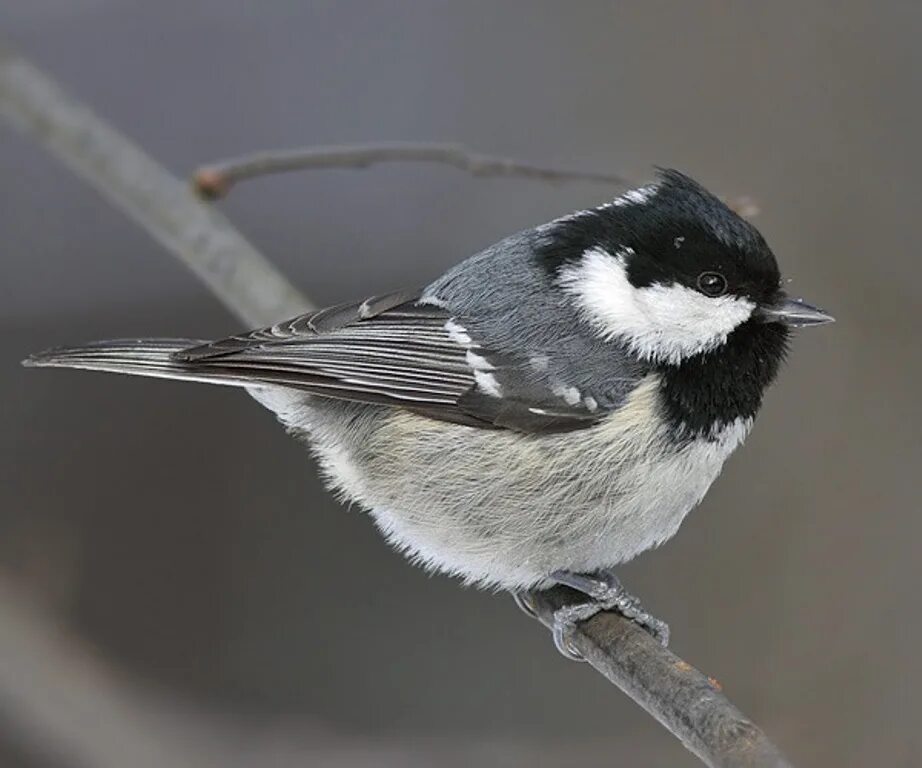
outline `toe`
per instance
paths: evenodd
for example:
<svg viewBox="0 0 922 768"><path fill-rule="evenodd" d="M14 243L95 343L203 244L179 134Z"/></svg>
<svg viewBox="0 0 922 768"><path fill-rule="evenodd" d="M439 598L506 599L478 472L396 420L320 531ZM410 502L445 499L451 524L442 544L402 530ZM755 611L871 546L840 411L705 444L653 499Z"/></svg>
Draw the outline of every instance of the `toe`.
<svg viewBox="0 0 922 768"><path fill-rule="evenodd" d="M513 597L517 606L526 614L533 618L537 618L537 613L533 597L529 592L514 592Z"/></svg>
<svg viewBox="0 0 922 768"><path fill-rule="evenodd" d="M555 623L552 632L555 645L557 649L562 655L571 660L581 662L585 660L581 653L576 649L572 642L572 638L573 626L569 624Z"/></svg>

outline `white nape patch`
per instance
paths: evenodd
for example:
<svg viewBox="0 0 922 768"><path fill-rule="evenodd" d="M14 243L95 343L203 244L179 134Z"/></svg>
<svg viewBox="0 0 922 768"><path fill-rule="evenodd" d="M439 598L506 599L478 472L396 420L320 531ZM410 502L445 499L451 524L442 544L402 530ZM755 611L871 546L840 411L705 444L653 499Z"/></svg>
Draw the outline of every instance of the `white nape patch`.
<svg viewBox="0 0 922 768"><path fill-rule="evenodd" d="M595 398L587 395L583 399L584 404L589 411L594 412L598 409L598 404Z"/></svg>
<svg viewBox="0 0 922 768"><path fill-rule="evenodd" d="M644 204L657 194L659 187L659 183L651 183L625 192L611 201L602 204L594 208L578 210L549 222L536 227L537 233L543 233L551 231L560 224L614 207L621 207Z"/></svg>
<svg viewBox="0 0 922 768"><path fill-rule="evenodd" d="M630 205L639 205L645 203L655 196L658 190L658 184L651 184L639 188L627 191L612 201L609 205L617 207L622 207Z"/></svg>
<svg viewBox="0 0 922 768"><path fill-rule="evenodd" d="M715 348L726 341L728 335L739 325L750 317L755 305L749 300L733 296L709 297L683 285L653 285L637 289L628 281L626 259L634 253L629 247L613 255L600 248L593 248L586 251L579 263L563 268L559 279L561 286L575 296L582 311L603 338L623 341L638 355L651 361L676 363L687 357Z"/></svg>

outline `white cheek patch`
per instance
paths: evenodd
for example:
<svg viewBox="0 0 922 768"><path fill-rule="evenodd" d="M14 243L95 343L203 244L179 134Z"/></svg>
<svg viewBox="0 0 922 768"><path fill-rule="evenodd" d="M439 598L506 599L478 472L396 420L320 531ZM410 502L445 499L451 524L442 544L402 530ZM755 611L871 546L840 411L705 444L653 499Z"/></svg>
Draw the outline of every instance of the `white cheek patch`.
<svg viewBox="0 0 922 768"><path fill-rule="evenodd" d="M654 285L642 288L634 287L627 278L626 258L632 254L631 249L625 249L614 256L599 248L587 250L580 263L563 269L559 279L563 288L574 295L586 317L603 338L623 340L637 354L650 361L677 363L684 358L709 350L723 343L735 328L750 317L755 305L749 300L733 296L711 298L682 285Z"/></svg>

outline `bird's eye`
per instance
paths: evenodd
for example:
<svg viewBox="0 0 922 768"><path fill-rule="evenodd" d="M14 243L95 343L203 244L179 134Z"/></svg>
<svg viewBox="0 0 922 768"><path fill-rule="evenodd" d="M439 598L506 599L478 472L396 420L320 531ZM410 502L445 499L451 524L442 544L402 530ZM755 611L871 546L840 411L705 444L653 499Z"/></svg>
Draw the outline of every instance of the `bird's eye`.
<svg viewBox="0 0 922 768"><path fill-rule="evenodd" d="M710 297L718 297L725 293L728 287L726 278L718 272L704 272L697 277L697 286L699 291Z"/></svg>

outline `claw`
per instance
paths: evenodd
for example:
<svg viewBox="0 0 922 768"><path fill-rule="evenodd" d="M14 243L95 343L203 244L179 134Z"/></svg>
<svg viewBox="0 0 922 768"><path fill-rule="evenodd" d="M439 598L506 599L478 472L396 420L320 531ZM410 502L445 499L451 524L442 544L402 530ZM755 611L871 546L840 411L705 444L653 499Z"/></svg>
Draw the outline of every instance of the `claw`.
<svg viewBox="0 0 922 768"><path fill-rule="evenodd" d="M586 660L583 656L573 644L571 638L571 634L574 626L572 623L558 622L555 614L555 621L552 630L553 641L557 649L564 657L574 661L581 662Z"/></svg>
<svg viewBox="0 0 922 768"><path fill-rule="evenodd" d="M576 661L585 661L584 657L575 647L572 642L572 633L577 623L587 620L604 609L600 603L593 601L560 607L554 614L552 631L555 645L560 653L569 659Z"/></svg>
<svg viewBox="0 0 922 768"><path fill-rule="evenodd" d="M658 640L664 648L668 648L670 640L670 627L667 623L659 619L648 614L645 614L646 618L645 622L640 625L648 630L653 637Z"/></svg>
<svg viewBox="0 0 922 768"><path fill-rule="evenodd" d="M558 621L556 612L552 629L553 637L555 645L561 654L570 659L577 661L584 660L579 651L575 649L568 636L574 625L574 622ZM537 613L531 593L526 591L511 593L517 606L531 618L538 619Z"/></svg>
<svg viewBox="0 0 922 768"><path fill-rule="evenodd" d="M532 618L538 619L533 599L530 593L525 591L521 592L513 592L513 598L517 606L525 613Z"/></svg>

